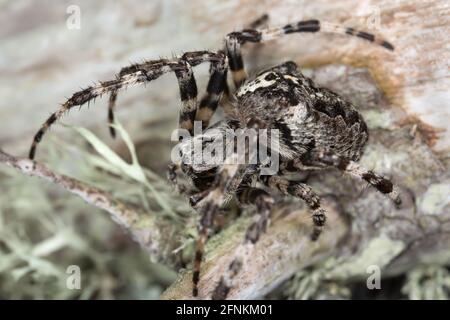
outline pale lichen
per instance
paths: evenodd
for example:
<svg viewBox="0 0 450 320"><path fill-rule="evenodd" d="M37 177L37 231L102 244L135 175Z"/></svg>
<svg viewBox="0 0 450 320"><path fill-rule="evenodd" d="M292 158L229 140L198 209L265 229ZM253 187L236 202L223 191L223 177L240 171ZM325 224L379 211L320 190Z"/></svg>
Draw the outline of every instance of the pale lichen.
<svg viewBox="0 0 450 320"><path fill-rule="evenodd" d="M450 299L450 273L447 268L436 266L420 266L409 272L402 290L403 293L407 295L409 299L416 300L446 300Z"/></svg>

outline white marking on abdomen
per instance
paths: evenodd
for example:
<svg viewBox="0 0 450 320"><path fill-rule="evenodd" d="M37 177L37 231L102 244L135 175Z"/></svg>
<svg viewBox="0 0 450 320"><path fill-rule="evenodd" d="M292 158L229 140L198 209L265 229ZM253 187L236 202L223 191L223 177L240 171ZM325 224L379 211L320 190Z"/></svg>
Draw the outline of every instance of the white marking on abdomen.
<svg viewBox="0 0 450 320"><path fill-rule="evenodd" d="M241 96L249 92L253 92L259 88L263 88L268 87L274 84L277 80L276 78L272 80L265 80L265 77L270 74L274 74L272 73L274 72L271 71L264 73L256 78L256 79L248 83L243 85L238 91L236 94L237 96Z"/></svg>

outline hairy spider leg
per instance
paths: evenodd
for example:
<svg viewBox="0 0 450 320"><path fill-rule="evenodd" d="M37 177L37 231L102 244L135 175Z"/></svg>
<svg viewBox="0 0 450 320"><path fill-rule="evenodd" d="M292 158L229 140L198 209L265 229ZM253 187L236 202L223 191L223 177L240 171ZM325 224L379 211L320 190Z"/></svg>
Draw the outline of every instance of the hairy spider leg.
<svg viewBox="0 0 450 320"><path fill-rule="evenodd" d="M200 101L199 107L196 116L196 120L202 122L203 128L207 128L210 120L217 108L223 93L227 90L227 85L226 83L228 66L227 61L224 61L211 64L210 73L210 78L207 86L206 93Z"/></svg>
<svg viewBox="0 0 450 320"><path fill-rule="evenodd" d="M197 120L207 122L202 127L207 127L208 122L217 107L217 106L222 94L226 88L226 76L228 67L226 58L222 51L215 53L204 51L197 52L189 52L183 55L180 59L185 59L190 66L195 66L203 62L211 62L211 74L207 89L207 93L201 100L199 107ZM113 138L115 137L115 129L110 125L114 123L114 111L117 99L117 91L111 92L108 107L108 123L110 127L110 133ZM119 76L120 76L129 72L129 66L120 71Z"/></svg>
<svg viewBox="0 0 450 320"><path fill-rule="evenodd" d="M315 19L313 20L305 20L279 27L258 30L254 28L250 28L237 32L229 33L225 38L225 46L228 57L233 80L236 88L240 87L247 77L244 67L241 50L241 46L247 42L260 43L276 39L293 33L310 32L312 33L319 32L339 34L343 34L358 37L367 41L375 43L389 50L395 49L392 44L376 35L364 31L360 31L353 28L346 28L333 23L323 22Z"/></svg>
<svg viewBox="0 0 450 320"><path fill-rule="evenodd" d="M311 240L315 241L319 238L326 221L326 210L321 207L320 198L307 184L296 181L291 181L279 176L261 176L260 180L271 188L276 189L286 195L290 195L301 199L305 201L311 211L314 228L311 236Z"/></svg>
<svg viewBox="0 0 450 320"><path fill-rule="evenodd" d="M389 197L397 207L401 205L401 200L398 187L389 180L374 172L366 169L357 163L347 158L330 151L319 151L314 153L313 160L326 165L334 167L350 175L361 179L367 182L381 193Z"/></svg>
<svg viewBox="0 0 450 320"><path fill-rule="evenodd" d="M226 298L232 288L233 288L236 275L241 271L242 267L245 263L245 258L249 256L249 252L251 251L253 246L260 238L265 231L269 223L272 211L271 208L275 201L272 196L265 191L261 189L249 186L241 188L236 194L238 201L242 204L256 204L256 215L254 216L254 220L246 230L245 235L244 242L238 246L231 262L215 288L212 295L212 300L222 300Z"/></svg>
<svg viewBox="0 0 450 320"><path fill-rule="evenodd" d="M225 161L226 164L221 167L217 175L213 186L207 196L202 199L201 203L198 204L199 207L200 219L198 226L198 235L196 243L192 282L193 280L193 296L198 297L198 285L200 277L201 264L206 243L213 229L213 224L221 206L229 197L235 193L245 175L248 166L244 164L240 164L236 161L237 157L234 153Z"/></svg>
<svg viewBox="0 0 450 320"><path fill-rule="evenodd" d="M219 64L211 64L210 73L210 78L208 84L206 95L201 99L196 119L202 121L203 128L207 128L210 120L218 106L224 94L228 99L230 96L230 90L227 81L227 76L228 66L224 66ZM268 21L269 17L266 13L249 24L248 28L257 28L263 26ZM226 113L233 112L227 109L228 104L224 104L223 107ZM223 52L227 51L225 47Z"/></svg>
<svg viewBox="0 0 450 320"><path fill-rule="evenodd" d="M207 88L207 92L200 102L196 120L203 121L203 126L204 128L208 127L209 121L216 110L221 97L222 93L229 95L229 89L226 80L228 68L225 61L211 61L210 77ZM110 134L114 139L116 135L114 127L110 126L114 123L114 111L117 100L117 91L113 91L110 95L108 106L108 122L110 129ZM268 21L269 17L266 13L259 18L249 24L249 28L257 28L264 24ZM127 72L128 67L124 67L120 72L119 75Z"/></svg>
<svg viewBox="0 0 450 320"><path fill-rule="evenodd" d="M118 91L128 87L149 82L158 78L165 73L175 72L178 80L182 105L180 115L180 127L191 131L195 117L197 106L196 98L197 90L195 79L191 67L196 66L204 62L217 62L226 63L226 58L224 54L220 52L197 51L195 52L187 52L183 56L171 59L164 59L147 61L140 64L135 64L123 69L113 80L101 82L75 93L55 112L48 118L35 135L29 153L29 158L33 159L35 155L37 147L43 136L51 126L68 111L75 106L81 106L91 101L96 98L108 93L117 94Z"/></svg>

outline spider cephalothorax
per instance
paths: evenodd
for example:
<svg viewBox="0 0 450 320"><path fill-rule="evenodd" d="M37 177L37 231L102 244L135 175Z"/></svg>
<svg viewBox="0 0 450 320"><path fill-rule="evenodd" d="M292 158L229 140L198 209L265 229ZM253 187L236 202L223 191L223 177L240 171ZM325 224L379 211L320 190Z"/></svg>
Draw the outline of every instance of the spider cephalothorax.
<svg viewBox="0 0 450 320"><path fill-rule="evenodd" d="M182 103L179 123L179 127L190 134L194 133L194 121L198 120L205 131L199 135L186 137L179 144L179 158L170 166L169 177L172 182L177 183L177 176L181 170L192 182L190 202L200 215L193 271L193 295L197 297L201 262L205 244L211 234L217 214L224 203L233 196L241 205L255 204L258 217L248 228L242 245L212 294L212 298L225 298L232 287L236 275L242 267L243 257L266 229L274 200L269 191L275 189L284 194L303 199L310 209L314 226L311 237L315 241L319 236L326 220L326 212L321 206L319 196L305 183L289 180L283 176L287 171L300 171L313 168L334 167L350 175L360 178L391 198L397 204L401 204L397 188L387 179L357 164L368 138L368 130L364 121L353 105L328 89L318 87L313 81L302 74L294 62L286 62L258 73L252 79L247 79L241 54L241 46L247 42L262 42L295 32L326 32L346 34L376 43L392 51L391 44L371 34L314 20L302 21L279 28L256 30L258 26L266 22L266 15L252 24L250 29L228 34L225 39L225 48L216 52L202 51L188 52L181 56L171 59L153 60L123 68L114 80L99 83L74 94L58 111L51 115L35 136L30 152L30 158L34 157L37 145L50 126L72 107L84 104L104 94L110 94L109 119L113 120L113 110L118 91L129 86L154 80L165 73L174 72L178 80ZM218 146L216 138L226 135L229 130L240 130L245 134L252 129L260 132L277 131L277 139L271 138L261 144L261 135L247 136L249 141L227 148L231 141L226 142L223 152L211 162L204 162L195 151L195 144L199 143L201 152ZM205 96L197 103L197 85L191 68L205 62L211 63L210 78ZM254 153L260 151L264 146L272 156L276 155L279 166L275 172L268 174L263 170L269 163L259 156L253 158ZM209 121L219 105L224 107L226 118L209 127ZM228 67L231 71L236 91L233 95L228 88L227 81ZM228 105L220 99L225 92L228 97ZM244 158L238 151L243 144ZM258 146L254 149L250 148L252 144Z"/></svg>

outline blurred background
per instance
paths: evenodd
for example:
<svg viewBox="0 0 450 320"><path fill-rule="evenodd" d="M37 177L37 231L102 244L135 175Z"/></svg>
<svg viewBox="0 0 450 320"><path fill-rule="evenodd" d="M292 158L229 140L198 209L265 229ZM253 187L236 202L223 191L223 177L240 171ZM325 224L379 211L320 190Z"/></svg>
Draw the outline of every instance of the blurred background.
<svg viewBox="0 0 450 320"><path fill-rule="evenodd" d="M442 155L449 148L448 121L448 44L440 43L438 35L448 31L448 25L440 20L431 27L426 24L415 30L420 21L435 21L428 18L436 8L449 13L444 1L435 1L427 6L411 1L400 1L394 5L387 1L214 1L76 0L0 0L0 97L0 148L14 155L26 156L33 136L45 119L72 93L97 81L110 79L124 66L147 59L172 56L186 51L221 48L224 34L239 29L264 13L271 14L270 25L278 25L306 18L317 18L350 26L359 26L380 33L396 45L398 56L389 58L356 40L343 37L313 36L308 34L285 41L268 44L266 49L254 54L259 45L246 48L249 72L287 59L294 60L305 67L307 75L314 68L329 64L346 65L370 70L363 78L373 77L390 101L400 108L396 115L396 122L418 120L431 149ZM148 256L105 214L54 186L18 174L12 170L0 166L0 299L78 298L83 299L157 299L162 291L176 279L176 272L149 260ZM141 164L164 179L171 147L169 138L178 121L179 98L175 76L167 75L145 87L134 87L119 95L116 116L133 139ZM55 170L102 187L120 197L141 201L139 188L134 190L117 178L113 187L105 177L90 171L89 159L78 150L91 151L85 139L66 126L55 125L39 147L37 159ZM90 128L104 143L129 160L128 149L121 139L111 139L107 125L107 97L79 111L75 109L63 119L64 123ZM77 264L83 271L83 285L81 290L67 290L67 267ZM406 276L401 275L388 282L384 297L407 297L408 291L400 292ZM369 297L364 283L357 283L344 296L358 298ZM200 93L207 81L208 65L195 69ZM335 67L340 76L355 76L355 71L349 67ZM345 84L329 78L326 72L322 74L323 82L330 81L345 91ZM447 279L448 271L431 269L428 273ZM273 298L299 297L292 293L274 293ZM434 50L432 55L427 55L423 47Z"/></svg>

